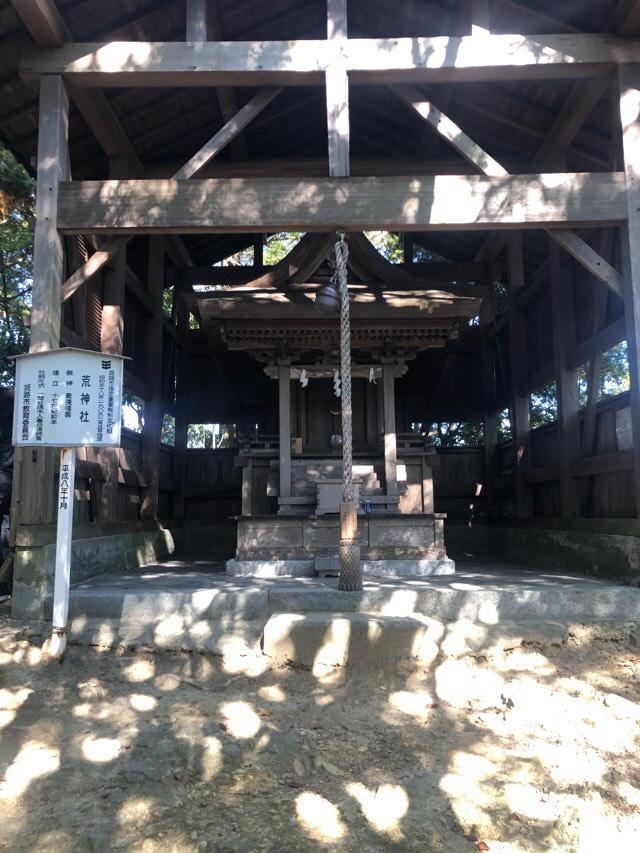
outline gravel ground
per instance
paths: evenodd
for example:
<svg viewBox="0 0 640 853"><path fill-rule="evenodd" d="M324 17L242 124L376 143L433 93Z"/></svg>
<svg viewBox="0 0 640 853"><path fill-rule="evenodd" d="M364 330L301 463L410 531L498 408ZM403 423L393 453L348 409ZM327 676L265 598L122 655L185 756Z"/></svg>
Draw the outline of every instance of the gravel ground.
<svg viewBox="0 0 640 853"><path fill-rule="evenodd" d="M479 657L441 657L430 667L361 673L329 670L321 677L285 666L267 667L262 658L223 659L189 654L153 654L143 651L70 648L62 664L42 659L40 629L15 625L0 614L0 849L15 851L276 851L280 853L312 851L562 851L636 853L640 848L640 661L635 642L637 627L573 628L561 643L528 643Z"/></svg>

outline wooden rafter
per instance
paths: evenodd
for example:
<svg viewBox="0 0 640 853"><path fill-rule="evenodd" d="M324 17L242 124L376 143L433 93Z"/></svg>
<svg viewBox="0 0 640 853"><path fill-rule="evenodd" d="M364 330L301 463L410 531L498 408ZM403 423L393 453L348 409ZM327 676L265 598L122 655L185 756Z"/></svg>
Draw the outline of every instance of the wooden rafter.
<svg viewBox="0 0 640 853"><path fill-rule="evenodd" d="M90 94L80 89L70 88L70 96L87 124L101 146L109 157L123 157L127 162L132 175L142 175L143 168L121 125L104 93L98 90ZM73 41L72 35L58 10L54 0L11 0L15 10L29 31L36 44L43 48L54 48Z"/></svg>
<svg viewBox="0 0 640 853"><path fill-rule="evenodd" d="M510 173L484 150L450 119L425 100L419 90L411 88L391 87L397 96L411 107L460 153L486 175L497 177L505 177ZM623 294L623 280L621 274L616 270L577 234L565 229L547 232L552 238L590 272L608 285L620 298Z"/></svg>
<svg viewBox="0 0 640 853"><path fill-rule="evenodd" d="M282 89L276 88L264 88L259 91L249 102L242 107L234 117L230 120L173 176L173 180L188 180L198 173L209 161L220 153L245 127L270 104Z"/></svg>
<svg viewBox="0 0 640 853"><path fill-rule="evenodd" d="M279 90L265 89L260 92L229 122L172 177L173 181L185 181L190 178L211 159L217 155L277 94ZM68 299L91 278L113 260L126 243L129 237L114 239L105 247L97 251L77 270L67 280L62 287L63 301Z"/></svg>

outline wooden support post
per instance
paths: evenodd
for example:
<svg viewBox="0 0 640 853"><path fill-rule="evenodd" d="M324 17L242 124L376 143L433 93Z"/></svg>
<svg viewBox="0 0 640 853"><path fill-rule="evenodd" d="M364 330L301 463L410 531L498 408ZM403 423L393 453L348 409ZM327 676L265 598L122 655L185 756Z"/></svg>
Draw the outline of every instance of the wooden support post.
<svg viewBox="0 0 640 853"><path fill-rule="evenodd" d="M142 502L141 516L156 518L158 513L159 453L163 415L162 382L163 322L163 308L162 303L165 275L164 271L165 259L164 240L160 237L150 237L149 242L148 271L148 288L155 313L147 320L145 360L145 385L147 392L145 399L143 440L143 467L147 485Z"/></svg>
<svg viewBox="0 0 640 853"><path fill-rule="evenodd" d="M64 252L62 239L57 229L57 215L59 183L70 177L68 145L69 102L62 77L57 75L44 75L40 83L39 126L37 165L36 216L33 257L33 279L30 352L39 352L57 348L60 342L63 269ZM45 448L17 450L15 454L11 512L11 540L14 544L17 526L24 523L53 524L55 511L54 490L55 453Z"/></svg>
<svg viewBox="0 0 640 853"><path fill-rule="evenodd" d="M124 327L124 311L126 264L126 242L120 240L120 244L108 263L104 278L104 291L101 324L101 351L117 355L123 355ZM120 455L118 448L103 448L95 450L95 460L106 468L106 478L101 491L101 500L100 521L117 522L120 517L119 473ZM127 169L126 164L120 157L109 161L110 177L121 177Z"/></svg>
<svg viewBox="0 0 640 853"><path fill-rule="evenodd" d="M490 516L493 502L493 475L495 448L497 441L497 425L494 353L487 340L486 327L494 319L493 276L486 274L480 283L487 288L487 295L483 300L480 313L481 343L482 387L485 469L484 488L485 516Z"/></svg>
<svg viewBox="0 0 640 853"><path fill-rule="evenodd" d="M397 496L398 492L397 481L397 450L395 404L395 363L391 361L383 361L382 371L383 377L384 442L386 495L391 496Z"/></svg>
<svg viewBox="0 0 640 853"><path fill-rule="evenodd" d="M487 35L491 33L490 12L490 4L489 0L470 0L471 34L476 36L481 35Z"/></svg>
<svg viewBox="0 0 640 853"><path fill-rule="evenodd" d="M287 512L289 508L288 499L291 495L291 417L290 360L284 359L278 363L279 418L279 500L280 512Z"/></svg>
<svg viewBox="0 0 640 853"><path fill-rule="evenodd" d="M556 378L558 413L560 485L561 489L561 509L563 518L573 518L577 516L577 495L576 482L572 474L572 467L579 455L580 442L579 425L579 398L577 368L567 366L567 354L575 344L575 333L570 281L566 281L567 274L562 267L560 250L557 244L549 238L548 245L551 269L552 321L554 352L554 370Z"/></svg>
<svg viewBox="0 0 640 853"><path fill-rule="evenodd" d="M187 42L203 42L207 40L207 0L186 0L186 27L185 29Z"/></svg>
<svg viewBox="0 0 640 853"><path fill-rule="evenodd" d="M428 462L425 456L422 456L422 505L423 513L430 514L434 512L434 496L433 473L433 468Z"/></svg>
<svg viewBox="0 0 640 853"><path fill-rule="evenodd" d="M623 270L625 277L625 313L631 385L631 410L633 434L633 468L636 497L636 513L640 516L640 300L640 64L619 67L618 74L624 165L627 191L628 223L622 230L622 246Z"/></svg>
<svg viewBox="0 0 640 853"><path fill-rule="evenodd" d="M349 105L349 84L345 48L347 37L347 0L327 0L327 37L333 48L331 59L326 70L326 93L328 140L329 174L334 177L344 177L350 174L349 158L350 136Z"/></svg>
<svg viewBox="0 0 640 853"><path fill-rule="evenodd" d="M507 235L507 255L509 298L510 385L510 404L512 435L514 454L516 511L518 518L526 518L532 515L531 493L523 480L529 461L530 401L528 395L523 395L519 387L525 371L525 328L522 315L518 311L516 295L524 285L524 275L521 231Z"/></svg>
<svg viewBox="0 0 640 853"><path fill-rule="evenodd" d="M34 275L32 300L30 352L38 352L55 348L59 345L61 320L61 293L63 269L63 243L57 229L57 215L59 183L69 179L68 128L69 103L63 79L58 75L46 75L41 78L38 141L38 158L36 200L36 223L33 256Z"/></svg>
<svg viewBox="0 0 640 853"><path fill-rule="evenodd" d="M174 297L176 324L180 340L176 361L176 404L175 427L175 442L173 468L173 479L176 487L173 504L173 519L180 522L185 518L186 508L186 488L188 481L187 448L189 413L188 375L188 352L189 310L182 291L176 289Z"/></svg>

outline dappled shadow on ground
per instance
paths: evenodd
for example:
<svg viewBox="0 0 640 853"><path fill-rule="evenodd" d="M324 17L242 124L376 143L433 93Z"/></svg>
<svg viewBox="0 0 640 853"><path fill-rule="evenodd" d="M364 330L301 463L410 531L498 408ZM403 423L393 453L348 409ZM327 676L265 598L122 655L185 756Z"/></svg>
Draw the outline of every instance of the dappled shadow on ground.
<svg viewBox="0 0 640 853"><path fill-rule="evenodd" d="M225 658L192 654L70 648L62 665L41 660L38 632L9 626L0 631L0 788L4 844L11 850L215 850L219 851L412 850L473 851L483 841L492 851L575 850L609 849L628 851L640 849L640 765L636 755L640 725L640 664L633 648L634 628L574 629L569 639L530 644L502 642L499 626L488 627L482 654L448 650L444 636L432 662L359 672L354 659L347 668L315 667L311 673L269 663L258 653Z"/></svg>

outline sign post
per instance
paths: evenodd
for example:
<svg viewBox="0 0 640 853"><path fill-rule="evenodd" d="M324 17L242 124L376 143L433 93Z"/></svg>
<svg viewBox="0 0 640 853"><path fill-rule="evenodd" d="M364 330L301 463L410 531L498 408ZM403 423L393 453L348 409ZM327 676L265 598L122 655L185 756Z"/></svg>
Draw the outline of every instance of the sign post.
<svg viewBox="0 0 640 853"><path fill-rule="evenodd" d="M76 447L89 446L120 446L123 369L124 357L87 350L68 348L17 356L13 434L13 446L48 447L61 447L57 508L57 528L52 635L44 646L53 657L60 658L64 654L66 643L71 563Z"/></svg>

